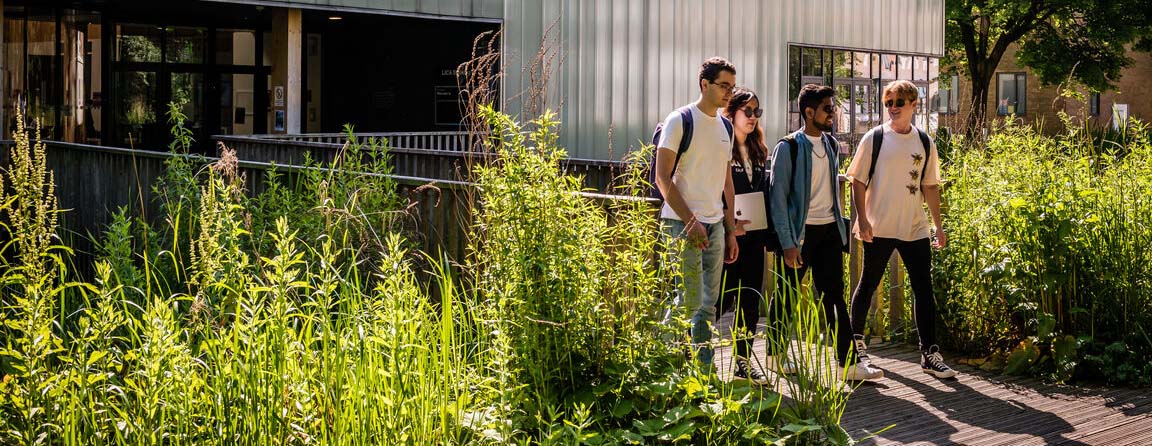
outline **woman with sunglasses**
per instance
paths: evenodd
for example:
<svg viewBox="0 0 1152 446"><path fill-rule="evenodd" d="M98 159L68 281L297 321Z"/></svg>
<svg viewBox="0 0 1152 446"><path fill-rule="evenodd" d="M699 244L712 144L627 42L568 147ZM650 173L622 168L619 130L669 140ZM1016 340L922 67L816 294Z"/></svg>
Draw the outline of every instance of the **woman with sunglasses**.
<svg viewBox="0 0 1152 446"><path fill-rule="evenodd" d="M740 255L734 262L724 265L723 290L717 302L717 314L723 314L726 310L735 309L732 333L737 340L735 344L736 363L733 372L735 378L749 380L760 384L768 382L764 374L748 362L752 352L752 338L758 322L763 294L762 284L766 249L767 229L748 231L737 238ZM723 112L733 123L733 135L731 171L735 194L760 192L767 196L769 183L766 177L769 160L769 155L759 123L763 111L759 106L758 98L754 92L744 87L737 87ZM746 220L737 215L736 220Z"/></svg>

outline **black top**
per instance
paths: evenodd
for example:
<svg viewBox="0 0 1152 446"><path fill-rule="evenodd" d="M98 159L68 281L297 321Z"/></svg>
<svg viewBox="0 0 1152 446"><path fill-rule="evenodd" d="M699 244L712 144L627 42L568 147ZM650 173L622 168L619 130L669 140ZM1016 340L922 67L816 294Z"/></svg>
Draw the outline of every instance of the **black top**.
<svg viewBox="0 0 1152 446"><path fill-rule="evenodd" d="M744 163L739 157L734 157L731 163L731 174L736 195L747 193L762 192L765 198L766 211L769 192L770 180L768 170L771 166L767 164L753 165L751 181L747 175ZM750 244L765 245L769 229L762 229L748 232L744 235L738 237L738 242L742 248ZM744 219L739 216L735 216L737 220Z"/></svg>

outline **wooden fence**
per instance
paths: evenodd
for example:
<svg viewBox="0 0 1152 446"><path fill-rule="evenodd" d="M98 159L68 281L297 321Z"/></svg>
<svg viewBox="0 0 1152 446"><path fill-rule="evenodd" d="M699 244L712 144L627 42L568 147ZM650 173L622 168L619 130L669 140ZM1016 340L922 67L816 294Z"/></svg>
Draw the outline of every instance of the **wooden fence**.
<svg viewBox="0 0 1152 446"><path fill-rule="evenodd" d="M60 219L63 241L77 251L78 263L85 264L94 251L93 238L99 238L119 207L127 207L132 214L154 221L162 216L153 186L164 173L166 161L171 158L188 156L159 152L48 141L48 167L54 172L59 209L65 210ZM398 156L398 171L413 172L419 175L391 175L401 195L413 203L406 224L419 249L429 253L443 253L456 262L465 258L468 233L471 223L473 184L445 178L451 163L459 162L461 154L439 157L442 152L420 151L419 156ZM883 337L906 330L903 275L898 255L894 253L890 267L890 286L887 300L879 292L874 296L871 310L872 334ZM274 168L285 175L294 175L310 167L241 159L238 165L247 193L256 194L265 189L266 172ZM860 275L862 251L858 241L853 243L849 264L849 290L854 289ZM599 203L607 210L616 200L642 200L657 204L654 199L616 196L585 191L584 196ZM296 152L317 145L326 151L339 144L299 141L286 141ZM7 166L8 147L12 141L0 142L0 162ZM197 163L212 163L218 159L196 156ZM268 142L259 142L261 149L272 150ZM620 169L620 164L604 163L600 165ZM393 149L393 155L407 153L399 149ZM246 141L242 137L227 141Z"/></svg>

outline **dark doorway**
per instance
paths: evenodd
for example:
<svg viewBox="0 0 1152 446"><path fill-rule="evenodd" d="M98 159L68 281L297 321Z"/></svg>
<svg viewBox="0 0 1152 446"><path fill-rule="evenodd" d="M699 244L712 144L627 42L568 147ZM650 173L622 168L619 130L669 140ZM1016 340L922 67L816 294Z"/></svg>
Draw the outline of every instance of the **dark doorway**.
<svg viewBox="0 0 1152 446"><path fill-rule="evenodd" d="M302 122L308 123L310 117L319 122L318 128L302 126L307 131L339 132L345 124L353 124L357 131L451 131L459 129L460 119L459 95L455 71L460 64L470 59L474 40L481 33L498 30L500 25L495 23L430 19L382 15L346 14L307 10L304 16L305 46L318 45L319 54L306 49L305 64L321 64L319 71L306 66L305 86L321 87L319 92L307 87L303 96L308 102ZM321 76L319 80L309 78L308 74Z"/></svg>

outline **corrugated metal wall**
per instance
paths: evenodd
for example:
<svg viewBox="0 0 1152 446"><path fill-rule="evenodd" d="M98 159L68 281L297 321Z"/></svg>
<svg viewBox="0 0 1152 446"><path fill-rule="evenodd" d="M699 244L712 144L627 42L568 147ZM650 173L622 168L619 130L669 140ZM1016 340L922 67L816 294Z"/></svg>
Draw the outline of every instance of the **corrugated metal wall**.
<svg viewBox="0 0 1152 446"><path fill-rule="evenodd" d="M796 0L505 0L504 20L505 28L504 55L507 69L504 84L505 109L518 114L524 104L524 91L532 84L527 70L536 60L548 28L555 70L548 82L547 107L557 111L563 125L561 142L573 158L618 159L639 141L648 139L653 125L677 106L696 100L699 63L713 55L725 56L736 65L738 83L758 91L765 114L762 122L770 139L786 132L787 95L788 43L937 55L943 54L944 0L830 0L819 2Z"/></svg>
<svg viewBox="0 0 1152 446"><path fill-rule="evenodd" d="M504 6L503 0L206 0L230 3L242 3L289 7L331 9L360 9L368 11L375 11L408 14L497 20L503 18Z"/></svg>

